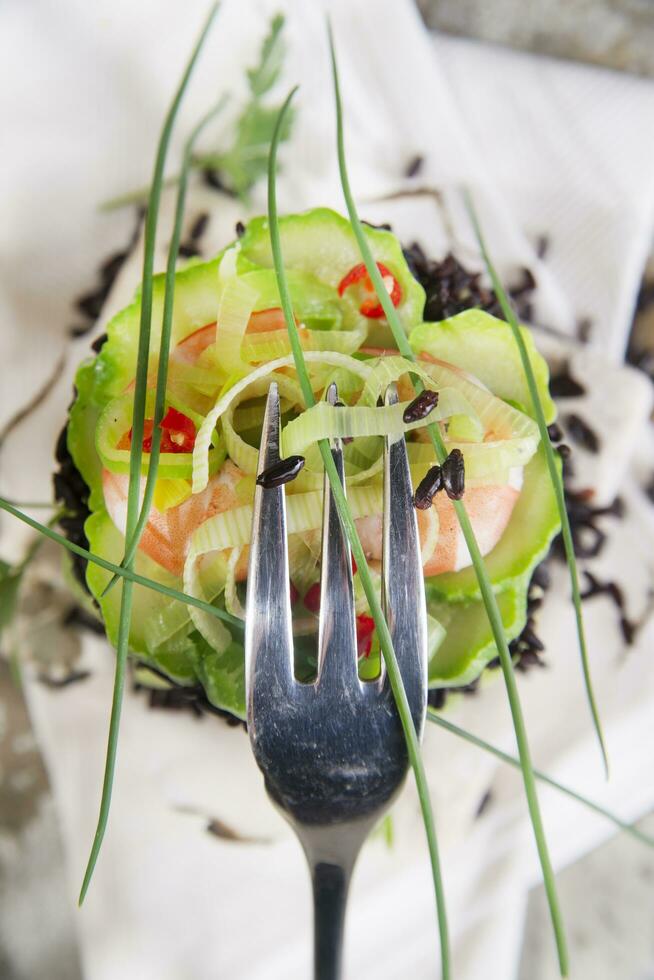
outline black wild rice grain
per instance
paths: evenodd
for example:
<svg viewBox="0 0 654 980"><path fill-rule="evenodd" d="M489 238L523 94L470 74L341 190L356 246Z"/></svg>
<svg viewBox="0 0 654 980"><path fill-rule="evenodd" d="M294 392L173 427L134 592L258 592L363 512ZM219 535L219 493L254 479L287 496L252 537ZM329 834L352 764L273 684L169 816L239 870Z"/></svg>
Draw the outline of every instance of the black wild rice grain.
<svg viewBox="0 0 654 980"><path fill-rule="evenodd" d="M550 239L548 235L542 234L536 239L536 253L539 259L544 259L549 251L550 243Z"/></svg>
<svg viewBox="0 0 654 980"><path fill-rule="evenodd" d="M519 279L516 285L511 287L510 294L513 299L517 299L528 293L532 293L535 289L537 284L533 273L526 266L519 269Z"/></svg>
<svg viewBox="0 0 654 980"><path fill-rule="evenodd" d="M464 458L461 450L455 448L450 453L442 465L442 473L443 487L448 497L453 500L461 500L465 491L465 471Z"/></svg>
<svg viewBox="0 0 654 980"><path fill-rule="evenodd" d="M80 605L75 605L68 610L62 619L62 625L66 627L75 627L87 630L96 635L105 635L105 629L102 620L88 611Z"/></svg>
<svg viewBox="0 0 654 980"><path fill-rule="evenodd" d="M55 500L65 506L66 514L59 519L59 524L66 537L73 543L87 549L89 545L84 529L85 522L90 513L88 505L89 489L75 465L67 445L67 436L68 426L66 425L59 435L55 450L55 459L59 466L58 470L53 476ZM82 556L71 554L70 559L74 575L85 591L88 591L85 578L87 562Z"/></svg>
<svg viewBox="0 0 654 980"><path fill-rule="evenodd" d="M568 513L575 552L578 558L587 559L597 557L605 544L606 534L596 523L599 518L609 516L619 518L623 516L624 510L623 501L618 497L610 506L594 507L590 501L588 493L584 491L574 492L564 486L566 509ZM565 560L565 554L560 534L553 543L553 552L560 560Z"/></svg>
<svg viewBox="0 0 654 980"><path fill-rule="evenodd" d="M230 727L242 727L246 729L245 722L226 711L218 708L209 702L201 685L183 686L173 681L165 674L148 664L147 669L164 680L171 686L166 689L154 689L137 682L132 685L135 692L143 691L147 694L150 708L173 710L187 710L199 718L207 714L212 714L225 720Z"/></svg>
<svg viewBox="0 0 654 980"><path fill-rule="evenodd" d="M479 819L484 813L487 809L492 800L492 792L489 788L483 795L475 813L475 819Z"/></svg>
<svg viewBox="0 0 654 980"><path fill-rule="evenodd" d="M471 308L479 308L498 317L503 317L501 307L493 291L481 284L481 272L470 272L450 252L440 261L429 259L418 242L403 250L411 272L425 289L426 299L423 318L428 321L439 321ZM532 314L530 298L536 281L530 271L525 269L515 289L509 287L509 293L514 300L519 317L526 321L531 320Z"/></svg>
<svg viewBox="0 0 654 980"><path fill-rule="evenodd" d="M424 157L421 155L415 155L408 163L404 171L404 176L407 178L412 178L418 175L422 169L424 164Z"/></svg>
<svg viewBox="0 0 654 980"><path fill-rule="evenodd" d="M611 580L607 581L600 580L587 570L583 570L587 585L581 595L583 601L601 595L606 595L612 600L619 613L619 626L626 645L632 645L637 631L637 625L627 618L623 589L615 582Z"/></svg>
<svg viewBox="0 0 654 980"><path fill-rule="evenodd" d="M559 370L552 374L550 381L550 392L553 398L571 398L583 396L586 392L585 387L572 376L569 363L566 361Z"/></svg>
<svg viewBox="0 0 654 980"><path fill-rule="evenodd" d="M271 489L279 487L291 481L296 478L302 469L305 463L304 457L297 455L278 460L278 461L259 474L256 480L256 484L266 489Z"/></svg>
<svg viewBox="0 0 654 980"><path fill-rule="evenodd" d="M104 345L108 339L107 333L103 333L96 338L91 344L91 348L95 353L99 353Z"/></svg>
<svg viewBox="0 0 654 980"><path fill-rule="evenodd" d="M181 243L179 247L178 254L179 258L193 258L201 255L201 251L197 245L191 241L186 243Z"/></svg>
<svg viewBox="0 0 654 980"><path fill-rule="evenodd" d="M190 228L189 235L190 240L195 242L201 239L205 232L209 221L209 214L203 211L195 220Z"/></svg>
<svg viewBox="0 0 654 980"><path fill-rule="evenodd" d="M37 674L37 679L39 683L53 690L60 690L87 679L91 676L91 672L87 670L81 670L77 671L72 671L64 676L55 676L43 673Z"/></svg>
<svg viewBox="0 0 654 980"><path fill-rule="evenodd" d="M76 325L69 329L70 336L79 337L90 331L100 314L109 293L124 263L132 252L138 240L140 229L144 214L144 209L138 208L137 213L136 224L126 247L114 253L104 260L98 270L99 282L95 288L81 295L75 302L76 309L84 315L88 321L85 325Z"/></svg>
<svg viewBox="0 0 654 980"><path fill-rule="evenodd" d="M553 442L560 442L563 438L563 433L560 427L557 423L552 423L547 429L549 438Z"/></svg>
<svg viewBox="0 0 654 980"><path fill-rule="evenodd" d="M425 476L420 482L414 494L414 505L417 509L426 510L430 508L432 504L434 495L443 488L443 476L441 467L437 464L430 468Z"/></svg>
<svg viewBox="0 0 654 980"><path fill-rule="evenodd" d="M439 396L438 392L426 389L413 399L405 409L402 416L404 424L409 424L426 418L438 404Z"/></svg>
<svg viewBox="0 0 654 980"><path fill-rule="evenodd" d="M574 413L569 413L563 417L562 421L571 439L578 444L590 452L596 454L600 448L600 438L588 423L580 416Z"/></svg>
<svg viewBox="0 0 654 980"><path fill-rule="evenodd" d="M388 223L382 223L376 224L372 222L362 219L362 224L374 229L380 230L391 231L393 227Z"/></svg>
<svg viewBox="0 0 654 980"><path fill-rule="evenodd" d="M236 197L236 194L224 183L219 171L211 169L204 169L202 173L205 185L213 189L221 192L230 197Z"/></svg>
<svg viewBox="0 0 654 980"><path fill-rule="evenodd" d="M562 443L556 447L559 454L563 460L567 460L571 454L571 448L566 444Z"/></svg>
<svg viewBox="0 0 654 980"><path fill-rule="evenodd" d="M576 334L577 338L581 343L586 344L590 339L592 334L593 324L591 319L587 317L582 317L577 321L576 328Z"/></svg>
<svg viewBox="0 0 654 980"><path fill-rule="evenodd" d="M241 238L245 233L245 226L243 222L239 220L236 224L235 228L235 232L238 238Z"/></svg>

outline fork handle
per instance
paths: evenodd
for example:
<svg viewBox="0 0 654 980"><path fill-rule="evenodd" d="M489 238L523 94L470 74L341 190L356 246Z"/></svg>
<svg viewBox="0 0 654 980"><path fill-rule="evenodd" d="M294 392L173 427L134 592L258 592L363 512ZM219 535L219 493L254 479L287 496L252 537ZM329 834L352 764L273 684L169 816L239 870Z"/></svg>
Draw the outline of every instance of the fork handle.
<svg viewBox="0 0 654 980"><path fill-rule="evenodd" d="M338 865L325 862L318 862L313 866L312 873L314 908L314 980L338 980L341 976L345 914L351 870Z"/></svg>

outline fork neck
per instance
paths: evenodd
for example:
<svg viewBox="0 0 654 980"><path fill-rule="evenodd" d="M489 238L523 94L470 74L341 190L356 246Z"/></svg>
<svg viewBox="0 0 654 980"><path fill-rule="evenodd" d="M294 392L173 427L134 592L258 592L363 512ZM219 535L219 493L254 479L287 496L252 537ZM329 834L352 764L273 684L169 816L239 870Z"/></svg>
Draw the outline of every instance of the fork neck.
<svg viewBox="0 0 654 980"><path fill-rule="evenodd" d="M319 862L312 867L312 879L314 906L314 980L337 980L341 977L346 905L352 869L325 862Z"/></svg>
<svg viewBox="0 0 654 980"><path fill-rule="evenodd" d="M363 843L374 825L375 820L364 820L329 828L310 828L305 825L299 834L310 868L312 882L314 906L314 980L340 980L345 926L345 916L349 886L354 866Z"/></svg>

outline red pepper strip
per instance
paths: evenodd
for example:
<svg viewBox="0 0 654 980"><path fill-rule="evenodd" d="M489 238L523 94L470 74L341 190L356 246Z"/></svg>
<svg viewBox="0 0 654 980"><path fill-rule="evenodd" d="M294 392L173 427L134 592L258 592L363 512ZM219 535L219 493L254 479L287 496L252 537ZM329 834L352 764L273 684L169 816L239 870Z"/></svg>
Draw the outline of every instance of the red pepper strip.
<svg viewBox="0 0 654 980"><path fill-rule="evenodd" d="M364 263L360 263L352 268L342 279L338 287L338 292L341 297L347 288L360 281L367 292L373 294L371 298L365 299L360 306L360 313L369 318L380 318L384 316L383 308L377 298L370 278L368 274ZM390 298L396 308L399 304L402 296L402 292L399 283L386 266L381 263L377 263L378 270L384 279L388 278L392 279L392 287L390 291Z"/></svg>
<svg viewBox="0 0 654 980"><path fill-rule="evenodd" d="M320 595L321 589L320 582L316 582L308 589L304 597L304 605L309 611L318 614L320 607Z"/></svg>
<svg viewBox="0 0 654 980"><path fill-rule="evenodd" d="M375 623L373 618L365 614L361 614L356 617L356 626L358 653L359 657L367 658L370 654L372 646L372 640L375 627Z"/></svg>
<svg viewBox="0 0 654 980"><path fill-rule="evenodd" d="M161 423L162 435L160 447L161 452L166 453L192 452L195 444L196 430L194 422L184 414L170 407ZM152 447L153 419L144 419L143 451L150 454ZM130 449L132 441L132 428L123 435L117 445L117 449L126 450Z"/></svg>
<svg viewBox="0 0 654 980"><path fill-rule="evenodd" d="M190 452L194 449L196 434L196 427L192 420L182 413L170 407L161 423L161 427L163 431L161 448L163 452Z"/></svg>
<svg viewBox="0 0 654 980"><path fill-rule="evenodd" d="M294 606L298 600L300 596L299 590L291 580L290 585L290 602L291 606Z"/></svg>

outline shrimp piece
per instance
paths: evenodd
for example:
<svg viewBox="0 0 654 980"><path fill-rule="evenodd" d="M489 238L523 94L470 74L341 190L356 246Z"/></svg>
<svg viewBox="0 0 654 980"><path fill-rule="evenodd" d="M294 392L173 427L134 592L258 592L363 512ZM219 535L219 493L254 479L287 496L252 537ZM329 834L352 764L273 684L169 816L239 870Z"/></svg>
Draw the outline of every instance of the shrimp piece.
<svg viewBox="0 0 654 980"><path fill-rule="evenodd" d="M488 554L499 541L506 528L519 495L522 482L522 468L516 468L507 484L472 487L466 490L464 501L482 555ZM438 493L431 507L436 509L439 522L439 532L435 547L430 554L424 554L424 546L430 533L428 511L417 511L419 536L423 550L423 570L426 577L459 570L471 564L471 559L451 500L443 493ZM382 515L373 515L356 520L357 528L366 557L374 562L382 559Z"/></svg>
<svg viewBox="0 0 654 980"><path fill-rule="evenodd" d="M200 524L209 518L239 505L235 487L244 474L229 459L210 480L205 490L190 497L177 506L162 512L152 507L138 547L154 561L175 575L181 575L190 546L191 537ZM108 513L115 526L124 534L126 525L129 476L125 474L116 474L104 469L102 476L104 498ZM247 574L247 549L244 549L235 572L238 581L244 580Z"/></svg>
<svg viewBox="0 0 654 980"><path fill-rule="evenodd" d="M218 324L214 322L202 327L190 334L178 343L171 353L170 358L172 362L194 364L205 350L216 341ZM281 330L286 330L286 324L282 308L271 308L252 313L248 322L246 333L251 334Z"/></svg>

